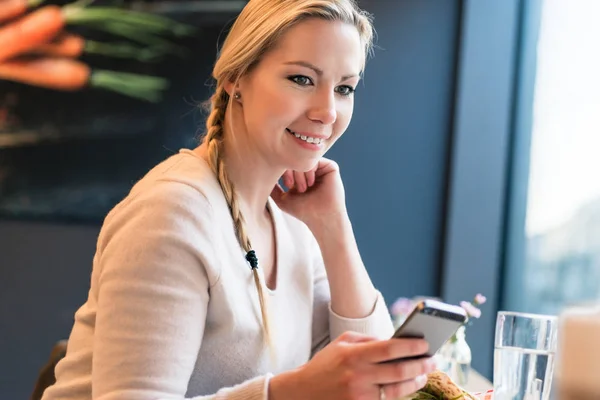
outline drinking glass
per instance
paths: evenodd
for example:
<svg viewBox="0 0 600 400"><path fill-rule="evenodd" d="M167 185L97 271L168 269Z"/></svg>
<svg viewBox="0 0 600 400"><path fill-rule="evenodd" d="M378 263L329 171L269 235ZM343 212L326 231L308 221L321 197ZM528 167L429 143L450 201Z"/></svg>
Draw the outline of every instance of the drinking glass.
<svg viewBox="0 0 600 400"><path fill-rule="evenodd" d="M495 338L494 367L494 400L549 400L554 366L554 361L557 344L557 317L553 316L501 311L497 316Z"/></svg>

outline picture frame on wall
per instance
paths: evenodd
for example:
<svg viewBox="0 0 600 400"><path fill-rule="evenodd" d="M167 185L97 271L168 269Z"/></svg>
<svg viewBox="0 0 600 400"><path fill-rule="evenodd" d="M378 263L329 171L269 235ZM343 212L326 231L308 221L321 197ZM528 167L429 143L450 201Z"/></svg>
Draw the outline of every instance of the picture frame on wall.
<svg viewBox="0 0 600 400"><path fill-rule="evenodd" d="M204 115L199 104L209 98L211 86L210 75L222 33L244 5L245 1L126 1L46 1L9 20L0 21L0 30L48 6L68 7L78 3L92 11L97 7L108 7L118 12L104 16L103 25L85 24L67 24L46 42L15 55L3 61L0 52L0 219L8 219L86 223L100 223L109 211L126 195L137 180L156 164L181 148L195 146L202 129ZM96 83L66 90L46 85L43 80L10 76L9 63L52 62L57 59L72 61L88 67ZM170 28L146 33L156 42L128 35L134 31L117 32L100 28L108 21L127 21L119 14L163 22ZM66 36L83 38L87 47L81 54L68 56L52 53ZM186 31L185 34L173 34L169 29ZM164 45L167 41L171 46L167 50Z"/></svg>

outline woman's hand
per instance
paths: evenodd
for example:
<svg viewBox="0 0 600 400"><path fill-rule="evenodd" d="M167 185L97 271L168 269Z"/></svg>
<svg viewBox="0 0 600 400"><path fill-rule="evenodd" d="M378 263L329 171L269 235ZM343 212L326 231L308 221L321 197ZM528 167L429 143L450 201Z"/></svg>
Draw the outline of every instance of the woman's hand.
<svg viewBox="0 0 600 400"><path fill-rule="evenodd" d="M334 400L364 400L397 399L414 393L423 387L427 381L426 374L434 370L435 366L430 358L386 363L384 362L424 354L428 347L424 340L416 339L401 339L379 340L356 333L347 332L328 345L306 364L296 370L278 375L271 379L269 387L269 400L321 399Z"/></svg>
<svg viewBox="0 0 600 400"><path fill-rule="evenodd" d="M271 194L279 208L304 222L316 238L327 274L331 295L331 307L337 314L347 318L364 318L372 312L377 297L377 293L365 268L361 258L346 207L344 189L338 166L334 161L322 157L313 170L303 173L286 171L283 176L284 185L291 189L286 192L277 184Z"/></svg>
<svg viewBox="0 0 600 400"><path fill-rule="evenodd" d="M286 192L277 184L273 191L272 197L281 209L304 222L309 228L317 224L323 224L329 217L338 217L346 213L345 195L342 181L337 163L325 158L321 158L313 169L307 172L286 171L282 177L284 185L290 189Z"/></svg>

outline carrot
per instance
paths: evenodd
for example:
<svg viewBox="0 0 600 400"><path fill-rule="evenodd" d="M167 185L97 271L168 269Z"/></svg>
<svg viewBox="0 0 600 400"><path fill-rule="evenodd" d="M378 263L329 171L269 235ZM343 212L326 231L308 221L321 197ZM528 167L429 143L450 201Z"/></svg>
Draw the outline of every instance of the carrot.
<svg viewBox="0 0 600 400"><path fill-rule="evenodd" d="M166 54L169 49L136 46L127 42L105 43L86 39L79 35L65 32L61 34L54 40L48 43L45 43L31 50L28 54L61 57L76 58L80 57L83 53L100 55L109 57L135 59L144 62L151 62L156 61Z"/></svg>
<svg viewBox="0 0 600 400"><path fill-rule="evenodd" d="M81 56L85 49L86 41L82 36L71 33L64 33L59 35L56 39L32 49L31 54L44 55L48 55L62 57L77 58Z"/></svg>
<svg viewBox="0 0 600 400"><path fill-rule="evenodd" d="M89 87L99 88L116 92L123 95L151 102L157 102L161 100L163 91L168 88L168 81L163 78L130 73L100 70L93 70L83 62L68 58L39 58L35 59L13 59L0 64L0 79L8 80L45 88L66 91L74 91Z"/></svg>
<svg viewBox="0 0 600 400"><path fill-rule="evenodd" d="M67 26L80 25L108 32L114 35L135 39L154 47L147 52L141 53L130 45L108 45L97 42L86 42L83 51L119 57L130 57L134 55L141 60L147 60L154 59L166 53L177 50L170 42L160 37L160 35L173 35L177 36L190 35L194 32L194 28L164 17L112 7L94 7L86 8L92 0L80 0L60 7L56 5L49 5L39 8L28 14L23 15L0 27L0 62L28 52L45 43L49 42ZM33 4L38 4L45 0L0 0L5 2L0 5L11 4L0 9L7 16L23 13Z"/></svg>
<svg viewBox="0 0 600 400"><path fill-rule="evenodd" d="M43 0L0 0L0 23L17 17L25 13L31 7L38 5Z"/></svg>
<svg viewBox="0 0 600 400"><path fill-rule="evenodd" d="M12 60L0 63L0 79L9 80L35 86L66 91L74 91L84 88L90 80L91 70L87 65L79 61L65 58L63 59L41 58L30 60Z"/></svg>
<svg viewBox="0 0 600 400"><path fill-rule="evenodd" d="M114 7L91 7L87 8L77 3L63 5L64 16L68 24L81 24L98 28L105 29L107 22L115 22L146 33L157 34L165 34L179 37L193 35L196 30L194 27L178 22L169 18L157 15Z"/></svg>
<svg viewBox="0 0 600 400"><path fill-rule="evenodd" d="M53 39L65 26L65 21L60 7L54 5L50 5L41 8L16 20L7 25L0 28L0 63L8 59L29 51L34 48Z"/></svg>
<svg viewBox="0 0 600 400"><path fill-rule="evenodd" d="M23 14L27 11L28 6L26 0L0 0L0 22L12 19Z"/></svg>

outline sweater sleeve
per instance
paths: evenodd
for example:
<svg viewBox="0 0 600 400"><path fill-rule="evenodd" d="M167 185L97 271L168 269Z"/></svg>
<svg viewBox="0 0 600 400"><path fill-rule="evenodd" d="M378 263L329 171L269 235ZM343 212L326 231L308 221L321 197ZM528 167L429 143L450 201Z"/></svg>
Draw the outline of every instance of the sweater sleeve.
<svg viewBox="0 0 600 400"><path fill-rule="evenodd" d="M390 338L394 332L392 320L382 294L378 291L376 300L371 313L367 317L355 319L346 318L335 313L331 308L331 295L324 263L316 240L313 247L315 252L314 285L312 344L312 355L324 347L343 333L347 331L351 331L364 334L382 339Z"/></svg>
<svg viewBox="0 0 600 400"><path fill-rule="evenodd" d="M159 182L131 199L111 216L99 243L98 274L96 285L97 310L94 338L92 378L92 399L97 400L184 400L202 341L211 285L218 279L218 266L207 267L208 260L217 260L210 233L212 211L206 198L194 188L181 183ZM269 376L260 376L233 387L223 388L213 395L194 397L193 400L230 399L266 400Z"/></svg>

